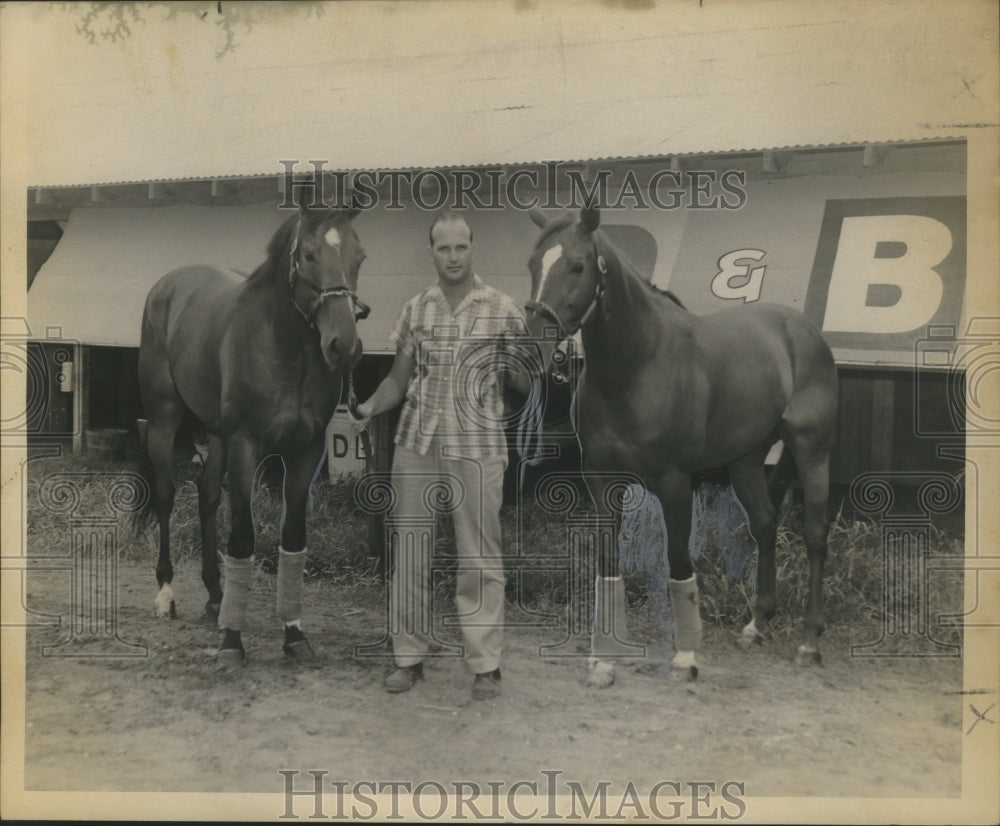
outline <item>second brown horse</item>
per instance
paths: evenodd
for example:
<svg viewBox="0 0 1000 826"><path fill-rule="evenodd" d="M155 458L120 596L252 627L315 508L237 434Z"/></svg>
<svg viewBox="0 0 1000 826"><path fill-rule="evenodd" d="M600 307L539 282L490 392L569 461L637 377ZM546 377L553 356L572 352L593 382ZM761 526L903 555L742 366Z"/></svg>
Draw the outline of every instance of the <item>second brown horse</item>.
<svg viewBox="0 0 1000 826"><path fill-rule="evenodd" d="M827 550L829 465L838 405L837 374L832 354L821 334L798 312L779 305L752 304L699 317L685 310L676 299L644 282L626 257L601 231L599 210L585 206L577 217L568 213L549 221L536 209L531 218L543 229L529 261L533 296L526 306L529 332L551 351L556 343L580 331L586 364L578 386L578 431L583 457L583 472L600 517L616 518L607 488L617 474L640 480L660 500L667 533L668 585L675 625L675 667L692 679L697 676L696 652L701 640L697 582L689 552L692 505L691 474L726 468L758 548L758 593L752 619L743 632L746 640L759 641L776 609L776 507L765 480L764 459L779 438L797 468L804 496L804 528L809 567L809 588L802 643L795 658L800 664L820 662L819 637L823 630L822 581ZM618 567L617 541L602 545L596 588L596 607L589 684L605 687L614 681L614 658L635 654L626 637L623 586Z"/></svg>

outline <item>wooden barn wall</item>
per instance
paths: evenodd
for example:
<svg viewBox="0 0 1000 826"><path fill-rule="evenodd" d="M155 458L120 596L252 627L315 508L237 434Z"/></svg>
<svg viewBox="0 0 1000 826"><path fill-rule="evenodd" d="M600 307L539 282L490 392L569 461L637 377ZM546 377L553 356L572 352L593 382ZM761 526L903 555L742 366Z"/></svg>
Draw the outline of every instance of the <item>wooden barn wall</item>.
<svg viewBox="0 0 1000 826"><path fill-rule="evenodd" d="M838 414L838 431L831 464L831 476L834 483L847 484L861 471L889 471L892 466L893 424L895 381L891 374L870 371L840 370L840 396Z"/></svg>
<svg viewBox="0 0 1000 826"><path fill-rule="evenodd" d="M831 463L831 479L834 484L849 485L856 476L864 472L897 473L935 471L957 473L960 468L955 460L940 457L938 453L941 446L964 447L964 383L961 377L942 372L888 371L841 368L840 373L840 397L838 415L838 430Z"/></svg>

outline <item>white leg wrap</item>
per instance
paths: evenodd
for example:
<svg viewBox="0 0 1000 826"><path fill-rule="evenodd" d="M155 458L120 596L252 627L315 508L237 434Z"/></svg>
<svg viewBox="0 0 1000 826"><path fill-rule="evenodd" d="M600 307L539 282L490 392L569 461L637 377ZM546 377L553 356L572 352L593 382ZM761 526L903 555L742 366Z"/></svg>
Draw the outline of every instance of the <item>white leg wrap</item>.
<svg viewBox="0 0 1000 826"><path fill-rule="evenodd" d="M171 584L165 582L161 587L154 601L154 604L157 615L163 617L169 615L171 604L174 600Z"/></svg>
<svg viewBox="0 0 1000 826"><path fill-rule="evenodd" d="M628 638L624 581L620 576L611 578L598 576L596 580L595 595L595 622L592 640L592 655L597 658L608 655L639 654L640 650L627 645Z"/></svg>
<svg viewBox="0 0 1000 826"><path fill-rule="evenodd" d="M249 588L253 558L239 559L226 555L224 559L224 587L223 598L219 615L219 626L236 631L241 631L245 628L249 596Z"/></svg>
<svg viewBox="0 0 1000 826"><path fill-rule="evenodd" d="M807 644L801 644L798 649L795 660L796 664L801 666L818 665L822 665L822 658L818 648Z"/></svg>
<svg viewBox="0 0 1000 826"><path fill-rule="evenodd" d="M693 652L700 648L702 627L699 609L698 591L696 578L693 574L690 579L682 581L670 579L667 584L675 626L675 651L680 652Z"/></svg>
<svg viewBox="0 0 1000 826"><path fill-rule="evenodd" d="M306 555L306 549L296 552L288 552L279 546L279 554L277 584L277 612L285 625L298 625L301 621L303 610L303 584L304 566Z"/></svg>
<svg viewBox="0 0 1000 826"><path fill-rule="evenodd" d="M590 657L588 665L588 675L585 681L586 685L591 687L604 688L611 686L615 680L615 669L613 663L605 660L601 660Z"/></svg>

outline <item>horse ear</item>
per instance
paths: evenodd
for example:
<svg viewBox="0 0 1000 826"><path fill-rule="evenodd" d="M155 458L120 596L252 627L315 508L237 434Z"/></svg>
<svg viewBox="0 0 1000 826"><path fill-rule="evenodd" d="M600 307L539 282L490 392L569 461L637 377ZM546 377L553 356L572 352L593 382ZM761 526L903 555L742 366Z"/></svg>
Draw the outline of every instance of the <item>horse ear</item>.
<svg viewBox="0 0 1000 826"><path fill-rule="evenodd" d="M540 228L544 228L547 224L547 220L543 211L539 207L535 206L530 209L528 213L533 223Z"/></svg>
<svg viewBox="0 0 1000 826"><path fill-rule="evenodd" d="M593 202L588 202L581 210L580 215L581 227L586 233L591 234L598 229L600 222L600 213L599 208L593 205Z"/></svg>

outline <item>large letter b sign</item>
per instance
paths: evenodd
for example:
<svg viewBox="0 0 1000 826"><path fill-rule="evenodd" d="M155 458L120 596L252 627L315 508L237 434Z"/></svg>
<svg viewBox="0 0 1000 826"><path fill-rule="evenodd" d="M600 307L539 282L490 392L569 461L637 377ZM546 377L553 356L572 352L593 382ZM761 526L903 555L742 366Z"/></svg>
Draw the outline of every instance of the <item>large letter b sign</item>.
<svg viewBox="0 0 1000 826"><path fill-rule="evenodd" d="M833 346L896 350L909 349L928 324L959 323L965 279L965 199L957 197L906 198L828 201L806 304L806 313L821 326Z"/></svg>

